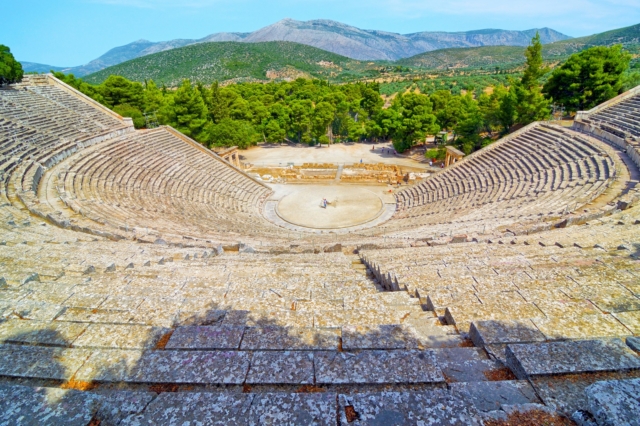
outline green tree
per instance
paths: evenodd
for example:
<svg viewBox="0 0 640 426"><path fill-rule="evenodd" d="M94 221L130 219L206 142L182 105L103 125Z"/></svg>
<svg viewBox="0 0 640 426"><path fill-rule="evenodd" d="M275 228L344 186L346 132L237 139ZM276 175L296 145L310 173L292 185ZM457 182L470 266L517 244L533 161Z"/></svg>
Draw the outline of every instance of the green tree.
<svg viewBox="0 0 640 426"><path fill-rule="evenodd" d="M126 104L134 107L140 109L144 108L143 101L143 86L137 82L132 82L121 76L111 75L103 84L99 86L99 90L102 95L107 106L112 107L119 105Z"/></svg>
<svg viewBox="0 0 640 426"><path fill-rule="evenodd" d="M264 142L281 143L285 141L286 135L286 129L282 128L279 123L278 120L270 119L266 124L263 129Z"/></svg>
<svg viewBox="0 0 640 426"><path fill-rule="evenodd" d="M624 91L625 73L629 67L631 55L623 50L621 44L611 47L601 46L593 47L573 55L560 67L556 68L543 88L543 92L557 103L561 104L569 111L587 110L616 96Z"/></svg>
<svg viewBox="0 0 640 426"><path fill-rule="evenodd" d="M120 104L113 108L113 111L117 113L123 117L128 117L132 118L135 129L139 129L145 127L146 123L145 117L141 111L137 108L133 106L126 104Z"/></svg>
<svg viewBox="0 0 640 426"><path fill-rule="evenodd" d="M501 133L506 134L514 126L517 121L517 112L516 108L517 102L517 98L515 93L515 89L507 88L502 85L495 87L493 95L497 98L499 104L499 108L496 112L495 120L502 129Z"/></svg>
<svg viewBox="0 0 640 426"><path fill-rule="evenodd" d="M474 100L470 94L461 97L462 105L462 114L454 130L457 144L467 155L476 150L482 148L482 141L480 133L483 129L483 117L479 105Z"/></svg>
<svg viewBox="0 0 640 426"><path fill-rule="evenodd" d="M144 112L150 113L158 111L162 109L165 104L165 99L163 94L157 86L153 80L149 80L146 84L143 96Z"/></svg>
<svg viewBox="0 0 640 426"><path fill-rule="evenodd" d="M441 147L427 150L425 153L426 158L435 160L442 161L446 158L446 148L443 146Z"/></svg>
<svg viewBox="0 0 640 426"><path fill-rule="evenodd" d="M223 146L227 147L236 146L241 149L245 149L256 143L258 137L253 127L249 122L235 120L228 118L224 118L217 124L211 123L207 126L206 133L206 139L210 146Z"/></svg>
<svg viewBox="0 0 640 426"><path fill-rule="evenodd" d="M377 85L374 87L367 87L364 91L362 95L362 99L360 101L360 105L367 114L369 119L370 118L374 117L379 113L383 106L384 102L380 95L378 86Z"/></svg>
<svg viewBox="0 0 640 426"><path fill-rule="evenodd" d="M312 126L312 136L318 140L323 136L327 136L328 139L329 128L334 119L335 109L333 105L328 102L324 101L317 104L316 105L313 111Z"/></svg>
<svg viewBox="0 0 640 426"><path fill-rule="evenodd" d="M450 91L446 90L441 90L436 92L429 98L433 104L433 110L436 116L436 122L442 129L451 130L456 126L461 115L463 106L461 101L461 97L456 95L452 95Z"/></svg>
<svg viewBox="0 0 640 426"><path fill-rule="evenodd" d="M399 94L394 100L392 107L400 114L395 118L397 119L392 136L394 147L397 151L402 152L410 148L417 142L423 142L428 135L433 135L440 131L440 127L436 122L436 117L432 112L432 105L427 96L415 93Z"/></svg>
<svg viewBox="0 0 640 426"><path fill-rule="evenodd" d="M512 86L516 99L516 110L518 122L524 126L538 120L544 120L550 116L550 101L543 96L541 88L541 78L548 72L548 68L543 66L542 49L542 45L539 34L537 32L531 43L527 48L525 52L526 60L526 68L520 81L512 81Z"/></svg>
<svg viewBox="0 0 640 426"><path fill-rule="evenodd" d="M211 120L215 123L218 123L225 118L230 117L231 106L238 97L239 95L232 91L226 88L220 87L217 81L212 84L209 92L205 98L206 103Z"/></svg>
<svg viewBox="0 0 640 426"><path fill-rule="evenodd" d="M8 46L0 45L0 86L7 84L13 84L21 81L23 77L23 69L21 63L16 61Z"/></svg>
<svg viewBox="0 0 640 426"><path fill-rule="evenodd" d="M198 140L207 122L207 117L208 111L201 94L197 89L192 86L189 80L184 80L181 85L175 93L172 104L172 108L170 118L170 124L179 131L186 135Z"/></svg>
<svg viewBox="0 0 640 426"><path fill-rule="evenodd" d="M313 108L312 102L309 100L294 100L291 104L291 129L296 136L296 140L300 143L307 143L311 142L311 116Z"/></svg>

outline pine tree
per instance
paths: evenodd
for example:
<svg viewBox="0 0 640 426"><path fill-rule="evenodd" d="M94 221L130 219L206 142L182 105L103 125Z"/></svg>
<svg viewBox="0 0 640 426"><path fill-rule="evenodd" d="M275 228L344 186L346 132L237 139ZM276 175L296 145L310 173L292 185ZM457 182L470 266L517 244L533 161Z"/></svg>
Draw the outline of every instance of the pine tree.
<svg viewBox="0 0 640 426"><path fill-rule="evenodd" d="M520 81L512 82L516 100L516 110L518 122L523 125L529 124L535 121L544 120L550 116L550 101L545 98L542 93L540 79L550 70L543 66L542 49L542 45L539 34L537 33L526 50L525 55L527 59L526 66L523 76Z"/></svg>
<svg viewBox="0 0 640 426"><path fill-rule="evenodd" d="M587 110L616 96L624 90L624 74L629 66L631 55L623 50L621 44L611 47L597 46L573 55L560 67L556 69L544 87L543 92L553 98L554 102L561 104L569 111Z"/></svg>
<svg viewBox="0 0 640 426"><path fill-rule="evenodd" d="M14 57L11 53L9 47L0 44L0 85L17 83L21 81L23 77L23 71L22 66Z"/></svg>
<svg viewBox="0 0 640 426"><path fill-rule="evenodd" d="M203 99L199 91L191 85L190 80L184 80L174 95L172 113L170 120L171 125L179 131L197 140L202 132L207 122L207 109Z"/></svg>

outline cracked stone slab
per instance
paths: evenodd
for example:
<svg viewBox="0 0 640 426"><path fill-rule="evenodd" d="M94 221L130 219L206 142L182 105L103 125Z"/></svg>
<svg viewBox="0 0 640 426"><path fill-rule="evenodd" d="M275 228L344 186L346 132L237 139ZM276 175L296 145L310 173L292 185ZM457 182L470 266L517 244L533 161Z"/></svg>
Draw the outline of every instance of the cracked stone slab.
<svg viewBox="0 0 640 426"><path fill-rule="evenodd" d="M263 352L254 352L246 382L253 384L312 384L314 379L314 355L312 352L296 351L265 351Z"/></svg>
<svg viewBox="0 0 640 426"><path fill-rule="evenodd" d="M636 426L640 425L640 379L630 379L628 380L600 381L586 388L587 399L590 413L594 416L599 425L613 426L620 425L632 425Z"/></svg>
<svg viewBox="0 0 640 426"><path fill-rule="evenodd" d="M129 380L132 373L138 364L142 356L142 352L137 350L95 350L90 357L80 369L76 372L76 379L85 382L121 382Z"/></svg>
<svg viewBox="0 0 640 426"><path fill-rule="evenodd" d="M9 343L27 343L68 347L86 328L86 324L73 323L69 322L47 322L29 321L13 319L0 324L0 340Z"/></svg>
<svg viewBox="0 0 640 426"><path fill-rule="evenodd" d="M500 409L503 404L512 405L516 404L541 403L532 386L526 381L483 381L459 383L452 383L449 385L452 392L457 395L473 404L478 411L487 412Z"/></svg>
<svg viewBox="0 0 640 426"><path fill-rule="evenodd" d="M196 352L182 351L154 351L144 353L130 377L132 382L147 383L188 383L211 384L240 384L244 382L249 367L250 353L234 351L200 351Z"/></svg>
<svg viewBox="0 0 640 426"><path fill-rule="evenodd" d="M444 342L453 341L459 343L457 336L450 336L443 333L435 336L427 335L423 335L420 331L413 328L401 325L380 325L376 326L342 326L342 347L346 350L371 349L421 349L434 346L439 342L446 343Z"/></svg>
<svg viewBox="0 0 640 426"><path fill-rule="evenodd" d="M595 315L575 316L568 315L543 319L537 318L532 320L535 324L548 340L569 339L583 339L613 337L623 337L631 335L631 332L611 315L607 314L599 314Z"/></svg>
<svg viewBox="0 0 640 426"><path fill-rule="evenodd" d="M313 327L313 316L306 312L288 311L274 311L276 310L265 311L261 310L257 311L230 310L224 318L224 323L228 324L252 326L262 327L269 326L296 327Z"/></svg>
<svg viewBox="0 0 640 426"><path fill-rule="evenodd" d="M435 355L432 350L417 351L411 350L371 350L373 351L349 352L316 352L314 362L317 383L328 384L361 383L379 384L384 383L439 383L444 382L444 377L436 362Z"/></svg>
<svg viewBox="0 0 640 426"><path fill-rule="evenodd" d="M30 346L18 345L0 345L0 357L3 361L0 364L0 375L15 377L66 380L70 379L91 355L91 351L78 349L68 349L49 347Z"/></svg>
<svg viewBox="0 0 640 426"><path fill-rule="evenodd" d="M614 316L635 335L640 335L640 309L639 311L635 311L615 313Z"/></svg>
<svg viewBox="0 0 640 426"><path fill-rule="evenodd" d="M15 425L40 425L44 424L55 426L84 426L88 424L98 410L102 397L92 393L54 388L0 385L0 425L4 426Z"/></svg>
<svg viewBox="0 0 640 426"><path fill-rule="evenodd" d="M476 409L446 389L433 389L428 391L363 393L348 395L340 394L338 407L340 424L357 426L370 425L424 425L481 425L482 422Z"/></svg>
<svg viewBox="0 0 640 426"><path fill-rule="evenodd" d="M522 319L537 318L545 316L533 303L528 303L517 301L512 306L506 302L499 304L484 304L479 307L472 306L468 307L463 306L447 307L445 311L445 317L448 324L455 325L462 332L468 333L470 329L470 323L485 320L501 320Z"/></svg>
<svg viewBox="0 0 640 426"><path fill-rule="evenodd" d="M14 317L22 319L41 321L50 321L56 318L64 309L62 306L36 302L24 301L20 301L14 305L12 310L10 310L10 314ZM6 316L7 311L2 314Z"/></svg>
<svg viewBox="0 0 640 426"><path fill-rule="evenodd" d="M535 376L570 373L618 371L640 369L640 358L626 347L623 342L617 339L609 340L592 340L523 344L511 344L507 346L506 353L507 365L520 380Z"/></svg>
<svg viewBox="0 0 640 426"><path fill-rule="evenodd" d="M436 356L436 361L446 378L448 383L457 382L468 382L485 381L489 380L487 374L493 371L500 370L503 366L495 361L488 359L484 353L479 348L446 348L442 349L434 349Z"/></svg>
<svg viewBox="0 0 640 426"><path fill-rule="evenodd" d="M164 332L163 328L140 325L106 324L90 324L86 330L74 343L74 347L101 348L128 349L141 349L153 347Z"/></svg>
<svg viewBox="0 0 640 426"><path fill-rule="evenodd" d="M250 327L246 329L242 341L242 350L337 350L340 336L340 330L336 328L320 328L276 327Z"/></svg>
<svg viewBox="0 0 640 426"><path fill-rule="evenodd" d="M628 294L621 297L606 297L592 298L591 301L603 311L615 313L619 312L636 311L640 311L640 298L635 297L631 297Z"/></svg>
<svg viewBox="0 0 640 426"><path fill-rule="evenodd" d="M540 376L532 378L530 381L538 394L546 405L570 417L577 410L589 411L588 400L586 390L590 385L606 380L623 380L635 378L640 378L640 371L637 370L629 372L616 372L589 374L577 374L554 376Z"/></svg>
<svg viewBox="0 0 640 426"><path fill-rule="evenodd" d="M60 316L55 319L58 321L93 323L118 324L126 324L134 322L134 314L130 311L124 311L97 309L75 308L67 308Z"/></svg>
<svg viewBox="0 0 640 426"><path fill-rule="evenodd" d="M209 310L205 312L180 311L177 317L176 325L183 326L207 326L219 323L225 318L227 311L221 310Z"/></svg>
<svg viewBox="0 0 640 426"><path fill-rule="evenodd" d="M92 309L98 308L105 300L107 297L106 295L98 294L84 294L76 293L64 301L64 305L70 307L82 307Z"/></svg>
<svg viewBox="0 0 640 426"><path fill-rule="evenodd" d="M125 390L119 391L111 391L99 394L103 397L103 401L98 411L97 416L101 423L107 425L118 425L124 419L132 415L139 414L158 396L153 392L129 391Z"/></svg>
<svg viewBox="0 0 640 426"><path fill-rule="evenodd" d="M244 327L240 326L224 325L216 326L189 326L176 328L166 346L166 349L238 349L244 332Z"/></svg>
<svg viewBox="0 0 640 426"><path fill-rule="evenodd" d="M297 393L293 394L279 393L267 393L265 394L255 394L250 411L248 424L253 425L313 425L324 426L335 425L336 417L336 393Z"/></svg>
<svg viewBox="0 0 640 426"><path fill-rule="evenodd" d="M233 426L245 425L249 411L254 395L250 394L216 393L197 393L185 392L183 393L163 393L153 400L141 414L131 415L123 420L119 425L126 426L142 426L146 425L153 426L158 425L177 426L201 424L206 419L206 425Z"/></svg>
<svg viewBox="0 0 640 426"><path fill-rule="evenodd" d="M486 321L477 321L471 324L470 329L469 336L476 346L481 347L490 344L521 343L541 342L545 340L545 336L538 330L531 320L513 320L497 321L490 320Z"/></svg>

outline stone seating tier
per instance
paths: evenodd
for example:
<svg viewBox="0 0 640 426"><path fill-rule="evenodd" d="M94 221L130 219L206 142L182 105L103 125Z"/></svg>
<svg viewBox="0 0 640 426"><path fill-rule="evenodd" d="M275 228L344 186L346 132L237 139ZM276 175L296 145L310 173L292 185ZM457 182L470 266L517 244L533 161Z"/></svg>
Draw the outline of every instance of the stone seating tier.
<svg viewBox="0 0 640 426"><path fill-rule="evenodd" d="M586 224L516 236L503 230L523 221L540 222L588 203L621 176L623 155L586 136L552 126L534 125L397 194L403 209L380 231L296 242L283 230L262 220L260 208L270 190L169 128L134 132L117 117L48 77L30 75L23 84L0 90L0 162L3 171L0 195L0 409L7 424L29 421L52 424L181 424L208 419L221 424L476 424L510 420L514 413L536 410L550 422L565 421L558 416L585 416L603 424L626 424L636 410L625 396L637 393L640 359L630 348L640 332L637 241L640 236L640 208L632 203L634 173L606 198L618 203ZM416 247L425 235L450 235L455 232L485 234L474 241L467 235L429 241L431 247ZM238 244L254 237L276 245ZM484 233L484 227L500 231L497 239ZM188 246L198 239L204 246Z"/></svg>

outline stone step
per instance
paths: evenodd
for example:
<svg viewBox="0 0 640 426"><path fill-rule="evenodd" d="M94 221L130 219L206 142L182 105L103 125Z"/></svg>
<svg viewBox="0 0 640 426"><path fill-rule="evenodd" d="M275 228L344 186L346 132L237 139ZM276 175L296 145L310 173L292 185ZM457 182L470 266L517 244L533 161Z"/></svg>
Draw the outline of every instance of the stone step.
<svg viewBox="0 0 640 426"><path fill-rule="evenodd" d="M475 408L456 395L445 389L430 389L432 390L409 392L364 392L350 395L340 394L338 398L338 414L339 424L359 426L368 425L477 425L483 424L479 414Z"/></svg>
<svg viewBox="0 0 640 426"><path fill-rule="evenodd" d="M126 417L120 425L140 426L145 425L178 425L197 424L234 425L282 424L291 425L313 424L318 426L335 425L336 413L336 394L331 392L321 393L249 393L245 394L190 392L186 393L163 393L150 403L143 412Z"/></svg>
<svg viewBox="0 0 640 426"><path fill-rule="evenodd" d="M452 326L433 325L435 321L418 321L402 325L394 324L374 326L342 326L342 349L347 350L372 349L418 349L448 347L456 347L462 344L463 340Z"/></svg>
<svg viewBox="0 0 640 426"><path fill-rule="evenodd" d="M443 383L444 378L436 360L436 353L432 350L374 350L355 352L317 351L198 351L162 350L142 351L138 350L70 349L5 344L0 346L0 356L4 360L0 367L0 375L8 377L65 380L72 379L83 382L167 383L184 384L352 384Z"/></svg>
<svg viewBox="0 0 640 426"><path fill-rule="evenodd" d="M103 402L104 398L94 393L54 388L11 385L0 385L0 423L4 425L34 425L43 424L55 426L86 426L91 422Z"/></svg>
<svg viewBox="0 0 640 426"><path fill-rule="evenodd" d="M524 380L532 377L574 373L587 373L634 370L640 369L640 357L632 351L619 339L611 339L609 340L591 340L519 344L508 344L506 350L506 359L507 365L519 379Z"/></svg>
<svg viewBox="0 0 640 426"><path fill-rule="evenodd" d="M640 400L638 397L640 394L640 379L631 379L627 380L619 380L601 381L587 387L585 392L587 396L588 405L588 409L599 425L640 425Z"/></svg>
<svg viewBox="0 0 640 426"><path fill-rule="evenodd" d="M449 385L452 392L471 404L480 412L488 412L501 410L504 405L526 404L533 403L541 403L530 383L526 381L510 380L505 381L484 381L453 383Z"/></svg>

